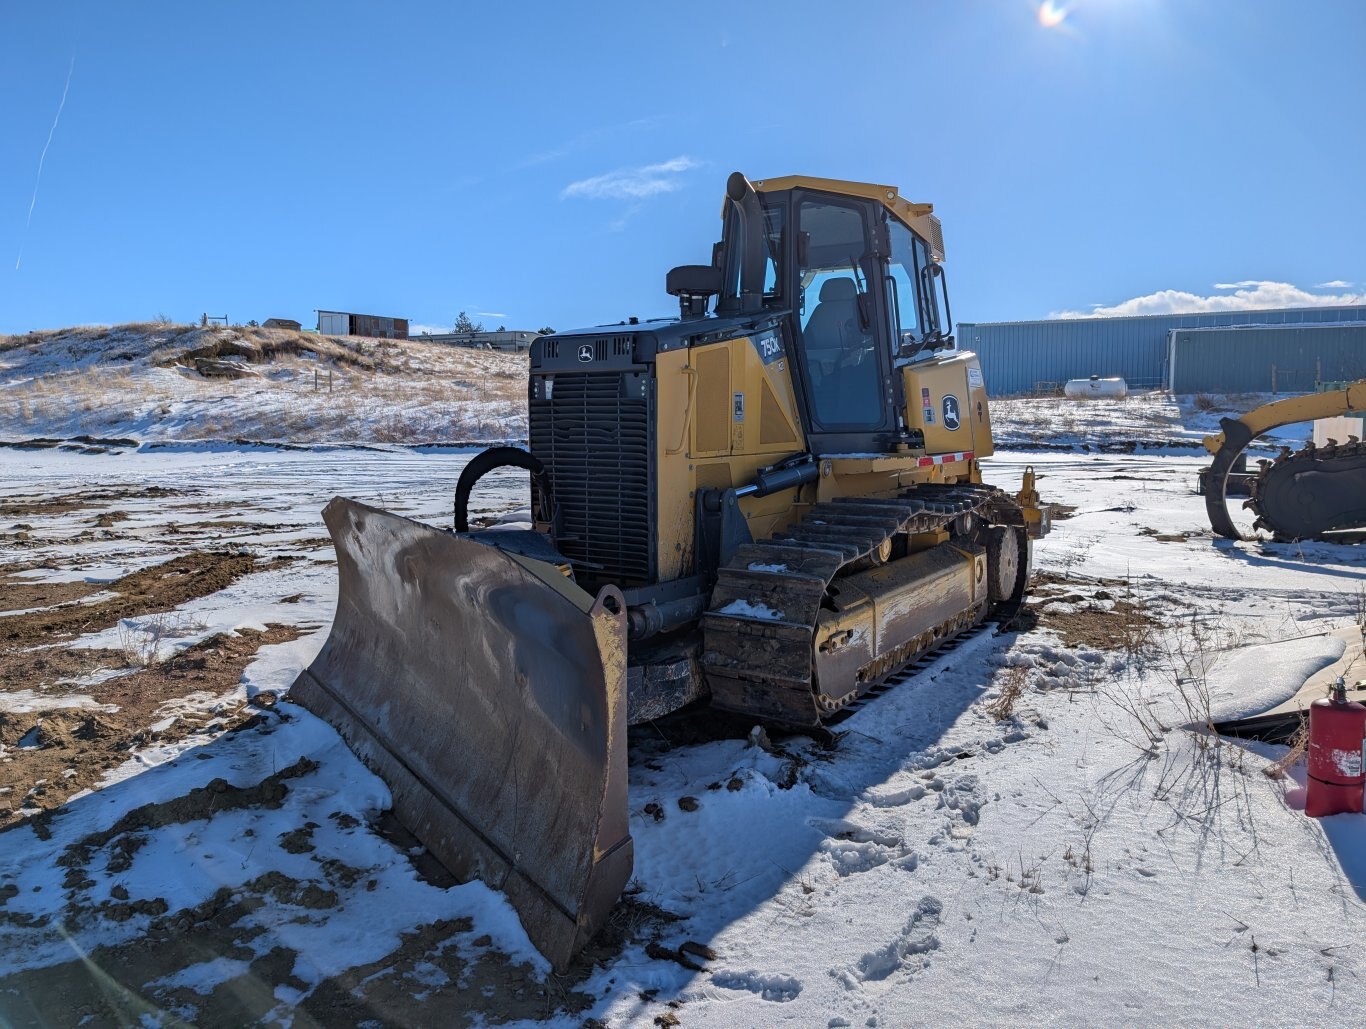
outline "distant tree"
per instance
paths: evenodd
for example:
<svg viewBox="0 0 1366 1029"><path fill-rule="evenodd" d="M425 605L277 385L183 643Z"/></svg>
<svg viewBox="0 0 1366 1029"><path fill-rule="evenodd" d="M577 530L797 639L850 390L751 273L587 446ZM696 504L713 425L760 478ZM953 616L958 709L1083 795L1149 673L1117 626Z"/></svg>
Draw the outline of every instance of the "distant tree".
<svg viewBox="0 0 1366 1029"><path fill-rule="evenodd" d="M547 335L554 334L555 330L553 328L546 326L548 327L543 327L538 330L539 334L543 335Z"/></svg>
<svg viewBox="0 0 1366 1029"><path fill-rule="evenodd" d="M497 330L499 332L503 332L507 331L505 325L500 324Z"/></svg>
<svg viewBox="0 0 1366 1029"><path fill-rule="evenodd" d="M252 319L247 322L248 327L259 327L259 323L256 319Z"/></svg>
<svg viewBox="0 0 1366 1029"><path fill-rule="evenodd" d="M456 333L476 333L485 331L482 323L476 323L471 320L465 311L461 311L458 315L454 328Z"/></svg>

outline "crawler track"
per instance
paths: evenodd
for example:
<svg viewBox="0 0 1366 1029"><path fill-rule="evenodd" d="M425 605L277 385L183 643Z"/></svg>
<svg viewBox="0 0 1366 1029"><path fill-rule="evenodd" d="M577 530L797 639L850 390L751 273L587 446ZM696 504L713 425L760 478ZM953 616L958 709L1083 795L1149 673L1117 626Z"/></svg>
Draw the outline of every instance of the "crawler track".
<svg viewBox="0 0 1366 1029"><path fill-rule="evenodd" d="M703 617L704 662L715 695L720 685L733 700L729 705L793 725L821 724L919 659L983 621L990 607L984 602L965 610L956 610L859 670L856 691L834 701L814 688L813 638L826 593L839 576L886 561L897 535L934 532L952 524L971 533L971 524L1013 521L1014 501L1000 489L979 484L919 485L901 497L886 500L854 498L815 505L801 521L764 541L739 548L730 562L719 571L710 611Z"/></svg>

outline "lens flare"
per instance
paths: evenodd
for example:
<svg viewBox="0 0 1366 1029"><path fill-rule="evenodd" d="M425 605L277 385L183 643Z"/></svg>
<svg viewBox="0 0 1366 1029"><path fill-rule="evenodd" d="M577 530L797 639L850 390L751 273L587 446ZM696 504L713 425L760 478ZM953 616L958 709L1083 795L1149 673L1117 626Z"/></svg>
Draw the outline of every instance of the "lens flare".
<svg viewBox="0 0 1366 1029"><path fill-rule="evenodd" d="M1054 0L1042 0L1037 9L1037 16L1039 24L1044 28L1051 29L1061 26L1069 13L1067 8Z"/></svg>

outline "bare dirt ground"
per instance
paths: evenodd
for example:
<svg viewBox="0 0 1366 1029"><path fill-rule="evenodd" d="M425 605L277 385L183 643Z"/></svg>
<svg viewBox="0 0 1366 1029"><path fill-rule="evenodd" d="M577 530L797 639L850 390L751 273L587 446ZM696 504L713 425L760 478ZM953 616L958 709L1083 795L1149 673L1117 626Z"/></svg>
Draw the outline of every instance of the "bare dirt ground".
<svg viewBox="0 0 1366 1029"><path fill-rule="evenodd" d="M232 689L260 646L298 637L296 628L273 626L264 631L211 637L164 661L155 660L143 640L129 639L121 649L63 647L79 635L113 627L126 618L171 613L182 603L220 591L244 575L286 564L289 558L274 558L263 563L251 552L192 548L182 555L122 577L106 586L84 582L35 583L4 576L6 616L0 622L0 682L24 687L25 699L0 707L0 829L34 812L51 810L77 792L94 787L105 773L125 760L132 749L158 739L171 740L208 726L226 729L242 720L241 710L199 718L186 712L159 729L164 705L196 694L206 700ZM105 491L31 501L9 501L5 508L30 514L82 513L118 497ZM88 697L86 684L99 681L98 700ZM100 511L91 521L116 524Z"/></svg>

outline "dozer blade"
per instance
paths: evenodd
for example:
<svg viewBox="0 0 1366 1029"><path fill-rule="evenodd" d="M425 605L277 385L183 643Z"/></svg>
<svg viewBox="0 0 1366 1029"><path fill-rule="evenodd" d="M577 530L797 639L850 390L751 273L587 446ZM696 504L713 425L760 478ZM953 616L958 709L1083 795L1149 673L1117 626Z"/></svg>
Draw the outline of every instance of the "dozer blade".
<svg viewBox="0 0 1366 1029"><path fill-rule="evenodd" d="M606 918L630 875L633 849L628 830L625 678L626 650L625 603L614 586L590 597L551 565L338 497L323 512L336 549L339 574L338 610L329 636L316 659L291 687L291 697L338 728L356 754L390 786L396 817L451 871L465 880L476 877L509 896L531 940L559 972Z"/></svg>

